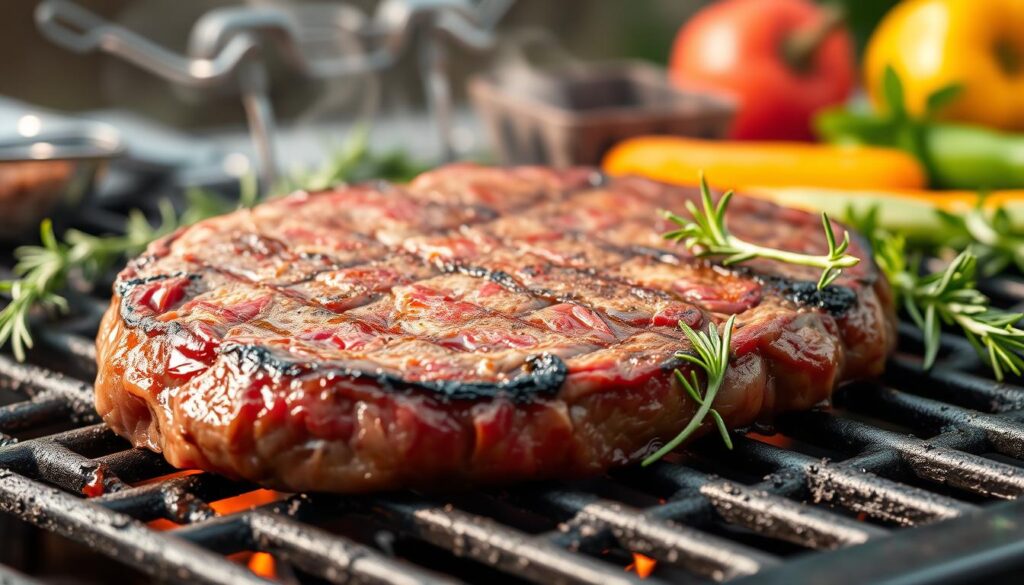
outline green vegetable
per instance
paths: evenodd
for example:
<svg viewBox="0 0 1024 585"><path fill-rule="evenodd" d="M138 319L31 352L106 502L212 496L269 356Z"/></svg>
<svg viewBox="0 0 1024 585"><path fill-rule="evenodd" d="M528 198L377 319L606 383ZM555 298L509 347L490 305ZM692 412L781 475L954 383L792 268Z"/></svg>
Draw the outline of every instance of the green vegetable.
<svg viewBox="0 0 1024 585"><path fill-rule="evenodd" d="M852 213L847 219L870 239L876 261L891 283L897 298L897 303L922 331L925 346L924 369L931 369L940 348L942 324L959 327L982 359L991 367L997 380L1002 380L1006 371L1020 376L1024 367L1024 331L1015 327L1024 314L991 308L989 299L976 289L976 276L978 268L978 257L970 248L961 252L941 271L921 277L919 260L909 260L905 239L901 236L890 233L880 227L878 207L863 213Z"/></svg>
<svg viewBox="0 0 1024 585"><path fill-rule="evenodd" d="M724 333L720 336L717 327L711 322L706 331L697 332L685 323L680 322L679 326L692 344L694 353L678 352L675 357L686 361L703 370L707 379L706 390L703 395L699 392L700 385L696 370L691 370L689 379L677 369L674 373L679 382L699 407L693 418L679 434L656 452L643 460L642 465L647 466L657 461L677 447L698 429L708 414L712 416L726 446L731 449L733 444L721 415L711 407L724 379L729 364L731 337L736 316L732 314L724 325Z"/></svg>
<svg viewBox="0 0 1024 585"><path fill-rule="evenodd" d="M935 125L926 132L925 139L935 183L940 188L967 188L992 190L1024 187L1024 135L1014 135L976 126L941 124Z"/></svg>
<svg viewBox="0 0 1024 585"><path fill-rule="evenodd" d="M664 235L667 240L684 241L685 246L703 256L724 256L723 265L737 264L754 258L765 258L791 264L817 267L823 270L817 284L818 290L826 287L841 275L842 269L859 264L859 259L846 253L850 243L848 233L844 234L844 239L838 245L827 214L822 213L822 222L829 248L828 254L819 256L796 253L766 247L744 241L730 234L725 226L725 212L733 194L730 190L722 196L717 205L713 203L706 179L701 176L701 187L702 209L698 209L692 201L686 201L686 208L691 217L687 219L669 212L663 212L665 217L681 227Z"/></svg>
<svg viewBox="0 0 1024 585"><path fill-rule="evenodd" d="M887 111L873 114L852 112L844 108L829 109L818 115L814 123L818 134L829 142L893 147L905 150L915 155L926 166L932 187L947 189L1008 189L1024 187L1024 135L1010 134L978 126L937 122L934 116L961 91L958 85L946 86L928 97L925 115L919 118L911 117L905 108L902 82L890 66L884 73L883 87Z"/></svg>

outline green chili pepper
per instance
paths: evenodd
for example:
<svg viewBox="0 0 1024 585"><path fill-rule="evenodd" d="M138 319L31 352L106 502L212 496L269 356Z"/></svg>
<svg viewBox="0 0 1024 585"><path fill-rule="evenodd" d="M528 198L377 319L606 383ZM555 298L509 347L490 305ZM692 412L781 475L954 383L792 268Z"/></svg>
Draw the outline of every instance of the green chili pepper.
<svg viewBox="0 0 1024 585"><path fill-rule="evenodd" d="M929 173L939 188L979 188L985 190L1006 189L1024 187L1024 135L1009 134L975 126L944 124L937 124L925 129L925 147L928 151L930 159Z"/></svg>
<svg viewBox="0 0 1024 585"><path fill-rule="evenodd" d="M917 156L928 170L932 188L982 190L1024 188L1024 135L1006 133L978 126L937 122L934 115L957 94L960 88L954 85L940 89L929 97L925 115L919 119L911 117L904 106L902 83L893 69L888 67L885 74L884 91L888 111L881 113L858 113L843 109L828 109L816 117L815 127L821 137L830 142L885 146L903 149Z"/></svg>

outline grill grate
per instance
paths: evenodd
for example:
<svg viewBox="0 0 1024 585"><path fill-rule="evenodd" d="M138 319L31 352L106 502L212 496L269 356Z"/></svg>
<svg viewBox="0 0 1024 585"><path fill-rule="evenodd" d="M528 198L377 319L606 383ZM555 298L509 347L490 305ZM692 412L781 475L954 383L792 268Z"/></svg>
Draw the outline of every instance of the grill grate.
<svg viewBox="0 0 1024 585"><path fill-rule="evenodd" d="M159 455L132 448L97 421L91 400L94 351L89 335L103 302L85 296L76 300L83 316L42 330L35 365L20 364L0 354L0 397L12 397L0 412L0 510L163 581L196 583L266 583L232 554L247 551L264 551L275 558L278 579L285 582L425 583L484 580L547 583L637 583L641 577L623 569L635 552L658 561L649 582L743 581L856 583L901 577L917 582L968 580L1024 562L1024 504L1012 502L1024 489L1024 387L990 382L966 340L946 333L940 363L929 374L920 370L919 338L910 326L901 327L901 348L881 382L853 385L837 393L835 410L787 414L777 421L775 436L738 435L731 453L712 440L701 442L684 457L667 459L647 469L630 469L602 479L481 492L440 498L408 493L353 497L295 494L237 511L218 511L217 503L258 489L206 473L178 474ZM990 284L1011 302L1020 301L1021 282L1003 278ZM21 574L0 566L0 582L32 582Z"/></svg>

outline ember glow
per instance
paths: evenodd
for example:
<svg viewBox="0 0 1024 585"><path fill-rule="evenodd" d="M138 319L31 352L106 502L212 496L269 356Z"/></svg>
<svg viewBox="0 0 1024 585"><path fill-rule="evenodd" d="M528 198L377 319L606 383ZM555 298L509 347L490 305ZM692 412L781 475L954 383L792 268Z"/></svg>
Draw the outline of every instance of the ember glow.
<svg viewBox="0 0 1024 585"><path fill-rule="evenodd" d="M210 504L211 508L221 515L230 514L273 502L283 498L285 494L271 490L263 489L256 490L214 502Z"/></svg>
<svg viewBox="0 0 1024 585"><path fill-rule="evenodd" d="M147 522L147 526L152 529L158 531L163 531L172 530L181 527L181 525L173 521L162 518L158 518L158 519Z"/></svg>
<svg viewBox="0 0 1024 585"><path fill-rule="evenodd" d="M794 442L789 438L781 434L776 434L768 435L757 433L747 433L746 436L750 438L782 448L791 448Z"/></svg>
<svg viewBox="0 0 1024 585"><path fill-rule="evenodd" d="M219 515L230 514L273 502L286 497L284 493L263 489L258 489L253 491L210 503L210 507ZM201 470L182 470L169 474L149 479L133 484L135 486L140 486L201 473ZM171 520L159 518L146 523L151 529L159 531L174 530L182 525Z"/></svg>
<svg viewBox="0 0 1024 585"><path fill-rule="evenodd" d="M657 563L655 559L651 558L639 553L632 553L633 558L633 562L624 569L627 571L635 571L640 578L645 579L650 576L656 567Z"/></svg>
<svg viewBox="0 0 1024 585"><path fill-rule="evenodd" d="M260 552L256 552L251 555L248 564L248 568L256 575L269 579L276 579L277 575L275 561L271 554Z"/></svg>
<svg viewBox="0 0 1024 585"><path fill-rule="evenodd" d="M98 467L94 471L89 479L82 487L81 492L88 498L97 497L104 494L104 475L102 467Z"/></svg>

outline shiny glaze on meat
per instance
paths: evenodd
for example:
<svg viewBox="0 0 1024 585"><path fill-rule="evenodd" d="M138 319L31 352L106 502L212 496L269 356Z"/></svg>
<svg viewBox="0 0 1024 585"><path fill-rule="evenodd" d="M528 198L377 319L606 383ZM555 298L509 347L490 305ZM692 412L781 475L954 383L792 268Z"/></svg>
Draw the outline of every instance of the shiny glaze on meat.
<svg viewBox="0 0 1024 585"><path fill-rule="evenodd" d="M283 489L349 492L589 475L636 461L676 434L690 419L696 407L672 379L672 369L687 367L673 355L689 346L676 324L682 321L698 329L737 313L732 363L715 405L730 427L745 426L784 410L806 409L827 399L839 382L879 374L895 339L888 286L869 260L849 271L829 290L817 292L815 270L760 261L728 271L663 240L659 208L680 209L695 192L635 178L609 180L590 170L506 169L453 165L424 174L407 186L361 185L315 194L299 193L189 227L153 244L121 273L98 339L97 409L111 427L138 445L162 452L176 466L201 468ZM796 251L820 253L826 248L817 217L739 197L730 211L730 228L741 237ZM850 251L863 258L870 256L857 241Z"/></svg>

